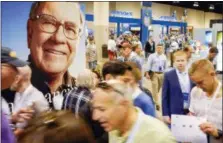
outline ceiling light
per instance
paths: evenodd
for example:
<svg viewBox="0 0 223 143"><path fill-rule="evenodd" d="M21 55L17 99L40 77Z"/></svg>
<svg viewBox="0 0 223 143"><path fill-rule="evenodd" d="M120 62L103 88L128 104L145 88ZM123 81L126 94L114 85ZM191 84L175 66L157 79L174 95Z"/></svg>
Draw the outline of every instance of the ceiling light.
<svg viewBox="0 0 223 143"><path fill-rule="evenodd" d="M199 7L199 3L198 2L194 2L193 6L195 7Z"/></svg>
<svg viewBox="0 0 223 143"><path fill-rule="evenodd" d="M212 3L209 7L210 10L214 10L215 9L213 4Z"/></svg>
<svg viewBox="0 0 223 143"><path fill-rule="evenodd" d="M174 4L178 4L180 2L178 1L173 1Z"/></svg>

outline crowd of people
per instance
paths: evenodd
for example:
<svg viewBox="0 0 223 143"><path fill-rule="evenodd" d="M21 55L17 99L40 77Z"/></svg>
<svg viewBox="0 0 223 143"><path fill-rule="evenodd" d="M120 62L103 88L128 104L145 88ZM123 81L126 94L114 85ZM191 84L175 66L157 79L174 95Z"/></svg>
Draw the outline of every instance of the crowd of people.
<svg viewBox="0 0 223 143"><path fill-rule="evenodd" d="M222 142L222 86L217 77L213 62L217 54L217 48L211 46L207 57L202 59L191 60L194 48L189 45L185 44L172 48L170 47L179 44L172 36L172 43L165 37L166 43L163 39L158 43L154 42L153 37L150 36L144 47L136 35L124 34L119 37L115 40L114 35L111 35L107 45L109 58L103 65L99 72L96 68L97 64L97 48L93 37L89 38L87 45L86 58L89 66L75 77L71 76L68 70L75 56L83 29L84 19L79 6L77 2L33 2L27 22L27 33L28 47L30 51L27 62L21 60L16 57L16 52L9 48L2 47L1 58L1 100L2 104L1 115L1 139L2 143L174 143L178 142L171 132L171 115L176 114L200 117L206 119L200 125L200 130L207 134L208 141L211 143L218 143ZM166 52L168 48L172 49L169 57ZM168 63L171 56L172 66Z"/></svg>

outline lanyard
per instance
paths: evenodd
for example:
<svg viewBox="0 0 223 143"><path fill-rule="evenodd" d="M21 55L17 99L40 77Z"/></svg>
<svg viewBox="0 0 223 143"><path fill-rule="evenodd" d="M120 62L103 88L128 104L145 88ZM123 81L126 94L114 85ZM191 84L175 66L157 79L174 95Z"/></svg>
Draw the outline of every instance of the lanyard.
<svg viewBox="0 0 223 143"><path fill-rule="evenodd" d="M158 55L158 53L155 54L157 54L156 57L156 62L158 59L158 63L157 66L158 64L158 69L155 71L162 72L163 72L164 68L164 65L162 59L162 55ZM156 63L155 62L155 64L156 64Z"/></svg>
<svg viewBox="0 0 223 143"><path fill-rule="evenodd" d="M211 107L213 103L217 96L218 92L219 91L221 87L221 83L219 82L218 81L218 86L214 93L210 103L209 106L207 100L206 99L205 110L205 119L207 119L208 115L208 111Z"/></svg>
<svg viewBox="0 0 223 143"><path fill-rule="evenodd" d="M137 119L137 122L135 123L133 128L126 142L127 143L133 143L134 137L134 136L137 132L139 128L141 121L142 123L141 117L142 119L142 113L139 112Z"/></svg>

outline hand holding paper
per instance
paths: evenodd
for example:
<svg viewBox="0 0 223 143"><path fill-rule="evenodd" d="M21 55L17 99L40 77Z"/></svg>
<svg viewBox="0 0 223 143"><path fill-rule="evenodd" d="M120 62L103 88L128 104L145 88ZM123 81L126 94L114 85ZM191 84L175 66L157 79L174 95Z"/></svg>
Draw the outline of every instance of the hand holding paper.
<svg viewBox="0 0 223 143"><path fill-rule="evenodd" d="M218 131L216 127L216 126L209 122L205 122L205 123L200 124L200 129L204 132L215 137L219 136L218 135Z"/></svg>
<svg viewBox="0 0 223 143"><path fill-rule="evenodd" d="M195 116L177 115L172 115L171 118L171 130L173 134L178 142L184 142L201 143L207 143L207 137L205 133L201 131L199 125L205 121L204 119L195 117Z"/></svg>

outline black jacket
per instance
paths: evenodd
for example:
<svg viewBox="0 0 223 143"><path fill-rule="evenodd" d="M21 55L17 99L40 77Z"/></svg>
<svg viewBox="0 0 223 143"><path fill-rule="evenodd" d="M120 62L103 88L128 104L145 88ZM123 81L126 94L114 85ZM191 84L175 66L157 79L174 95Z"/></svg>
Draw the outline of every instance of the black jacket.
<svg viewBox="0 0 223 143"><path fill-rule="evenodd" d="M147 40L145 47L145 52L150 53L155 53L155 42L153 40L153 45L151 45Z"/></svg>

